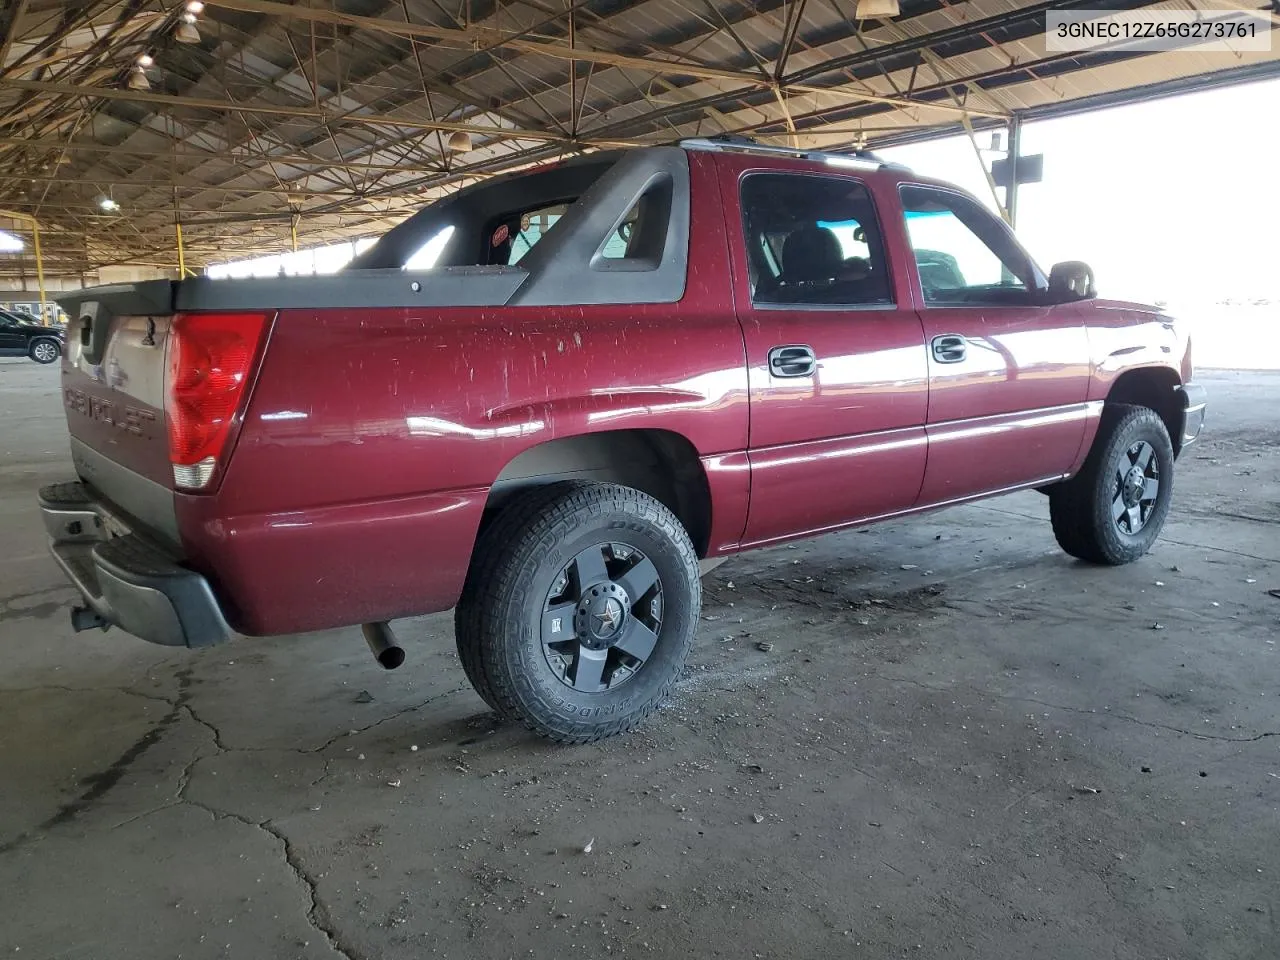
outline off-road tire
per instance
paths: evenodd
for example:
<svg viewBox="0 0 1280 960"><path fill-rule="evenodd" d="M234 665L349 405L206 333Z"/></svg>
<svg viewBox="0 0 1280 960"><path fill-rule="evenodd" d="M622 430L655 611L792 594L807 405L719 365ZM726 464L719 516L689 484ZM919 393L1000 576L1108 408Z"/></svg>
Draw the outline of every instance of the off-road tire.
<svg viewBox="0 0 1280 960"><path fill-rule="evenodd" d="M480 644L472 641L471 631L463 630L461 611L463 603L461 599L455 611L455 642L458 656L465 675L474 690L491 710L507 719L512 719L499 701L491 688L480 661ZM526 518L540 513L571 490L585 485L585 481L566 481L541 487L529 492L512 505L518 508L517 512ZM486 528L477 545L475 566L491 530ZM506 519L511 510L505 509L501 518Z"/></svg>
<svg viewBox="0 0 1280 960"><path fill-rule="evenodd" d="M1051 522L1056 539L1065 552L1087 562L1103 565L1122 565L1136 560L1147 553L1158 536L1167 516L1173 492L1174 452L1165 424L1155 411L1141 406L1116 404L1105 407L1098 431L1083 467L1074 477L1049 489ZM1158 467L1158 488L1149 515L1139 530L1132 534L1121 528L1113 514L1113 502L1117 495L1117 479L1122 457L1139 444L1149 444Z"/></svg>
<svg viewBox="0 0 1280 960"><path fill-rule="evenodd" d="M698 557L683 526L670 510L645 493L622 485L575 481L541 487L510 502L481 535L455 615L455 634L464 670L480 696L500 714L555 742L585 744L633 729L655 710L680 676L697 627L701 603ZM588 693L567 685L553 670L542 645L541 624L548 593L559 574L579 551L603 543L620 543L642 552L656 567L663 595L662 619L652 652L633 676L614 688Z"/></svg>

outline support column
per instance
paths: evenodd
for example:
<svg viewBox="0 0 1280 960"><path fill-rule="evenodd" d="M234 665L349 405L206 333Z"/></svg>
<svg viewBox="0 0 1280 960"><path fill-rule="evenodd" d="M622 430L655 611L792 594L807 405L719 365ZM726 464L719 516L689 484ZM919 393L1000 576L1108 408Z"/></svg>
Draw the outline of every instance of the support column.
<svg viewBox="0 0 1280 960"><path fill-rule="evenodd" d="M40 299L40 317L43 322L49 322L47 311L47 302L43 264L43 255L41 245L40 231L38 222L33 218L31 221L34 252L36 263L38 287Z"/></svg>
<svg viewBox="0 0 1280 960"><path fill-rule="evenodd" d="M1005 189L1005 206L1009 226L1016 229L1017 209L1018 183L1017 172L1018 166L1017 162L1020 155L1020 134L1022 122L1018 115L1013 115L1008 122L1008 154L1010 173L1009 182Z"/></svg>
<svg viewBox="0 0 1280 960"><path fill-rule="evenodd" d="M36 262L37 280L40 299L40 315L42 320L46 319L47 301L44 278L43 263L39 225L35 218L27 214L4 210L0 210L0 218L7 218L30 224L33 237L34 254Z"/></svg>
<svg viewBox="0 0 1280 960"><path fill-rule="evenodd" d="M175 186L174 191L174 219L177 257L178 261L179 280L184 280L188 277L185 261L184 241L181 220L181 215L178 191Z"/></svg>

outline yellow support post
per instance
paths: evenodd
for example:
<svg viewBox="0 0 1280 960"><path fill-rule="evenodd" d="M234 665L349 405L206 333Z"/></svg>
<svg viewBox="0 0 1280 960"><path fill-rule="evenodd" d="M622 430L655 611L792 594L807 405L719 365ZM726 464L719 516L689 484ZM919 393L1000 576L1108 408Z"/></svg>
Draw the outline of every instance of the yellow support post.
<svg viewBox="0 0 1280 960"><path fill-rule="evenodd" d="M48 321L46 306L46 295L40 234L38 222L33 218L31 222L33 235L33 243L36 261L38 287L40 296L40 316L42 320Z"/></svg>
<svg viewBox="0 0 1280 960"><path fill-rule="evenodd" d="M7 210L0 210L0 217L12 219L27 223L31 225L33 236L33 244L36 261L37 277L40 300L40 310L41 318L45 319L47 300L44 279L42 254L38 222L29 215Z"/></svg>
<svg viewBox="0 0 1280 960"><path fill-rule="evenodd" d="M185 257L184 242L181 221L181 214L178 190L175 185L173 198L174 212L174 219L179 275L179 280L185 280L187 276L187 269L185 263Z"/></svg>

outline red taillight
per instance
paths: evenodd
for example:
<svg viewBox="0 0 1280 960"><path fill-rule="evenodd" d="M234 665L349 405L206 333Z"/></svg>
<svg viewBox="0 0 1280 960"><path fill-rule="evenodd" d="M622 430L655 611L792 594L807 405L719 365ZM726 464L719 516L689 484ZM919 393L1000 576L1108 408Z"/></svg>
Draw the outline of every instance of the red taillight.
<svg viewBox="0 0 1280 960"><path fill-rule="evenodd" d="M249 373L268 320L264 314L183 314L174 318L168 341L168 365L166 385L166 412L170 455L176 486L200 490L209 483L227 440L247 384Z"/></svg>

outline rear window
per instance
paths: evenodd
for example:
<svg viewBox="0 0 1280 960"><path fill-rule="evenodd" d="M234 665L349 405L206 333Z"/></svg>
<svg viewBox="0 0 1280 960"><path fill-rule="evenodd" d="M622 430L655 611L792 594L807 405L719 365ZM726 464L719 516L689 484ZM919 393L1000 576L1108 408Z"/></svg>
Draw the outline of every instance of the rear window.
<svg viewBox="0 0 1280 960"><path fill-rule="evenodd" d="M425 270L435 267L454 232L454 226L446 226L434 233L431 237L409 256L403 265L402 269L409 270Z"/></svg>
<svg viewBox="0 0 1280 960"><path fill-rule="evenodd" d="M478 262L487 265L517 265L570 209L571 203L558 203L504 216L489 234L489 248ZM643 200L634 205L615 230L611 232L600 251L600 256L608 261L639 257L640 242L637 230ZM454 226L450 225L439 230L405 261L404 270L425 270L438 265L450 240L456 231Z"/></svg>
<svg viewBox="0 0 1280 960"><path fill-rule="evenodd" d="M511 265L516 264L552 228L568 209L568 204L558 204L524 212L519 218L517 230L510 237L507 251L506 264Z"/></svg>
<svg viewBox="0 0 1280 960"><path fill-rule="evenodd" d="M531 171L498 178L467 187L428 206L388 232L347 266L346 271L393 268L420 270L449 266L501 266L518 264L549 234L583 193L617 161L617 153L600 153ZM619 236L604 255L626 255L627 241Z"/></svg>

